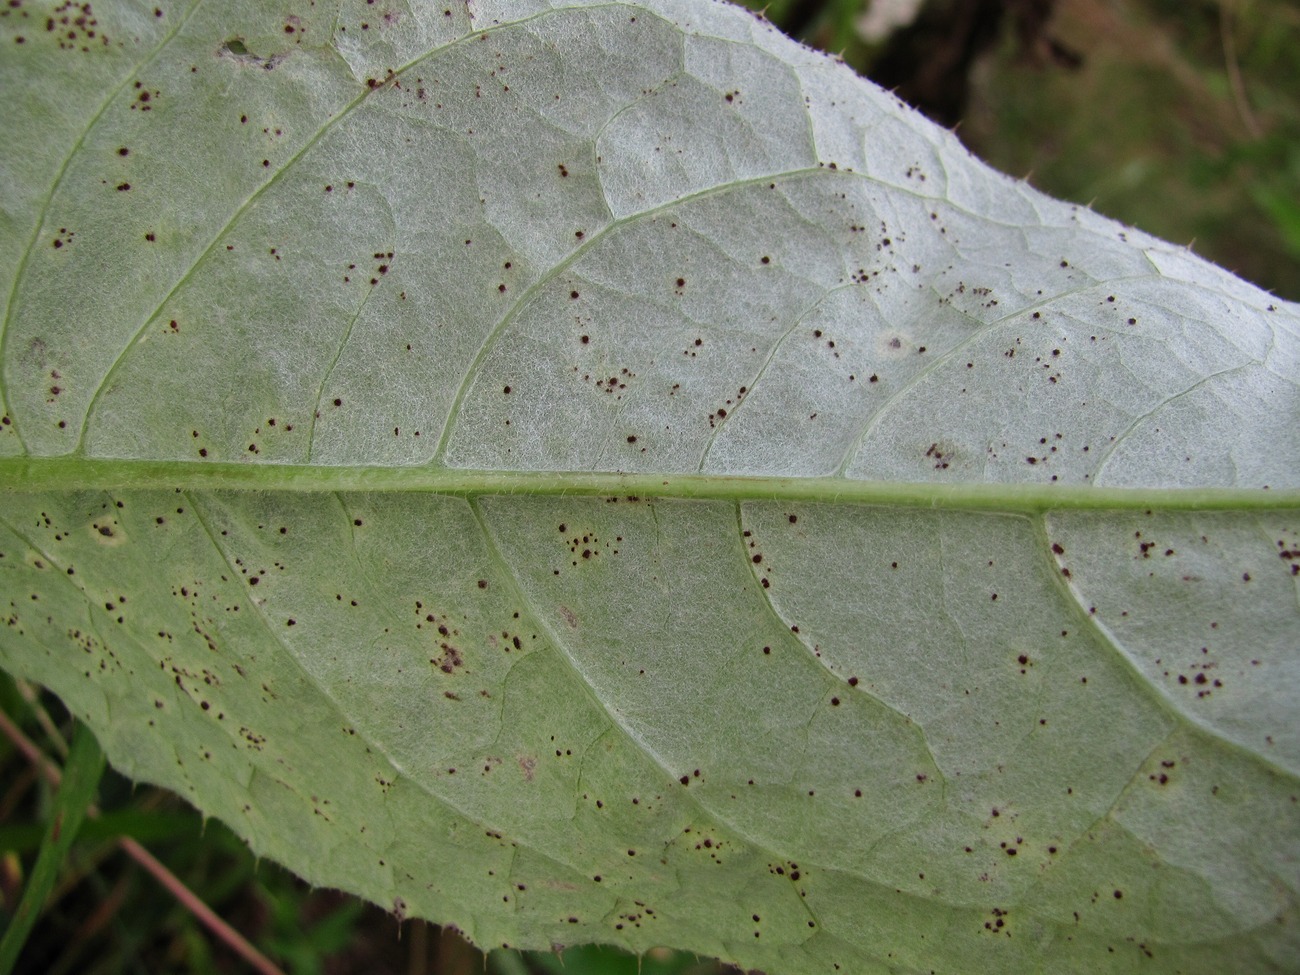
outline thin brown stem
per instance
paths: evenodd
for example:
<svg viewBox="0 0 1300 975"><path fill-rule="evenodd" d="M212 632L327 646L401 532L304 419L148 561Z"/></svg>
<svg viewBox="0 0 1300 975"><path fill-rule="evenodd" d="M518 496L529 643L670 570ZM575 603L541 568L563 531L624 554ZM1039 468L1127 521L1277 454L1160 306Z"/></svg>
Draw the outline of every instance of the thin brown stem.
<svg viewBox="0 0 1300 975"><path fill-rule="evenodd" d="M167 868L134 839L124 836L118 838L117 843L123 851L149 873L202 923L210 932L262 975L286 975L283 971L261 953L238 932L218 916L195 894ZM61 770L22 731L5 712L0 711L0 730L28 760L35 767L44 775L51 784L57 786L62 778ZM86 814L93 819L99 815L99 809L92 805Z"/></svg>
<svg viewBox="0 0 1300 975"><path fill-rule="evenodd" d="M1235 12L1236 0L1221 0L1219 7L1220 30L1226 69L1235 106L1242 122L1251 137L1257 139L1261 137L1262 130L1250 107L1237 55L1231 14Z"/></svg>
<svg viewBox="0 0 1300 975"><path fill-rule="evenodd" d="M121 837L118 841L124 851L147 871L203 924L216 936L247 961L257 971L266 975L284 975L281 969L263 955L237 931L223 920L159 861L135 840L129 837Z"/></svg>
<svg viewBox="0 0 1300 975"><path fill-rule="evenodd" d="M21 730L4 711L0 709L0 729L27 761L42 773L51 784L57 786L61 779L61 772L44 754Z"/></svg>
<svg viewBox="0 0 1300 975"><path fill-rule="evenodd" d="M69 748L62 734L44 706L40 703L40 691L36 686L25 680L18 679L15 683L21 695L50 741L51 746L55 749L61 759L66 759Z"/></svg>

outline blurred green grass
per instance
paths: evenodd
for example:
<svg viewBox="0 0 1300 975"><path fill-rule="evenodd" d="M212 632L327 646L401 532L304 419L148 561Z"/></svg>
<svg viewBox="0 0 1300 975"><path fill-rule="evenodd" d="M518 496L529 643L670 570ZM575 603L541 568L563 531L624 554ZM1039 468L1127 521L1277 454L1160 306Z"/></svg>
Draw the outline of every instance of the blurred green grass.
<svg viewBox="0 0 1300 975"><path fill-rule="evenodd" d="M1283 297L1300 300L1300 8L1287 0L1009 0L997 5L1002 20L989 45L961 76L966 87L957 133L977 155L1043 189L1193 249ZM101 817L86 824L16 970L25 975L160 975L186 973L225 975L250 970L115 846L120 835L143 842L211 907L293 975L376 973L420 975L719 975L736 970L679 951L652 952L641 958L607 948L586 947L555 954L493 951L485 957L454 934L417 921L405 922L338 892L312 889L274 864L257 862L234 833L160 790L136 787L110 772L100 786ZM9 918L40 843L51 800L51 791L4 739L0 743L0 919ZM867 77L890 54L888 41L871 43L860 30L871 3L861 0L749 0L748 5L810 44L838 54ZM37 711L9 678L0 673L0 708L53 755L55 749ZM990 0L937 0L941 23L954 24L958 5ZM1046 6L1053 14L1030 32L1017 12ZM45 695L38 701L61 722L58 703ZM923 42L913 59L916 70L926 66Z"/></svg>

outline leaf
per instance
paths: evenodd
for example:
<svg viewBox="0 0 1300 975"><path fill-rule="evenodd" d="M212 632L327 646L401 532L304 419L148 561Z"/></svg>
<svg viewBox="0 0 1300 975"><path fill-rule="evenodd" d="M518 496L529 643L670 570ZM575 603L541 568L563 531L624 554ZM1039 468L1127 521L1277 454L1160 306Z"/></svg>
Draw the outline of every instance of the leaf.
<svg viewBox="0 0 1300 975"><path fill-rule="evenodd" d="M1281 971L1300 950L1296 592L1300 547L1300 314L1181 250L995 175L897 101L734 8L698 2L619 4L106 3L74 9L24 0L1 17L5 183L1 574L3 666L58 691L126 774L173 788L307 879L460 928L481 945L670 944L770 971Z"/></svg>

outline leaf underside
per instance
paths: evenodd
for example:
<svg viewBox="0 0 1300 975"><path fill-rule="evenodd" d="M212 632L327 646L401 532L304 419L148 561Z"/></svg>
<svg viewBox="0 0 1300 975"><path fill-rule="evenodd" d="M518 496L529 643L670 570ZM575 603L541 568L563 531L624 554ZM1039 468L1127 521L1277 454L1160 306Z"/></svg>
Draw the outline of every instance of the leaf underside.
<svg viewBox="0 0 1300 975"><path fill-rule="evenodd" d="M293 2L62 4L21 0L1 15L0 294L7 295L0 349L0 664L57 691L125 774L171 787L307 879L460 928L480 945L673 944L772 972L1288 971L1300 953L1300 653L1300 394L1300 312L1185 252L994 174L893 99L736 9L698 2L627 4Z"/></svg>

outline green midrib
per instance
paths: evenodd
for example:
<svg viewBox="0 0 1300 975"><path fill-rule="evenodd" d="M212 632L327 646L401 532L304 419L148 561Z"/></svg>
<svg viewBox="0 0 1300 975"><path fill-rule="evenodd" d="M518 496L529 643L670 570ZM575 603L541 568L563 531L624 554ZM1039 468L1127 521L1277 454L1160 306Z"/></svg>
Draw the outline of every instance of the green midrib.
<svg viewBox="0 0 1300 975"><path fill-rule="evenodd" d="M0 457L0 491L32 491L190 489L323 492L417 492L462 495L551 495L664 497L729 500L791 500L1005 511L1088 510L1280 510L1300 507L1300 489L1196 488L1124 488L1059 485L861 481L832 477L797 477L597 472L522 472L450 469L439 467L370 467L108 459Z"/></svg>

